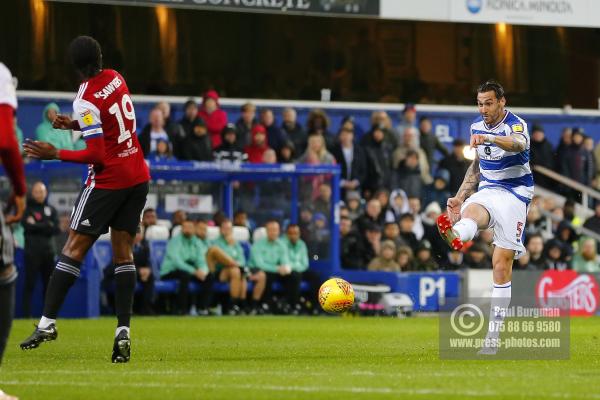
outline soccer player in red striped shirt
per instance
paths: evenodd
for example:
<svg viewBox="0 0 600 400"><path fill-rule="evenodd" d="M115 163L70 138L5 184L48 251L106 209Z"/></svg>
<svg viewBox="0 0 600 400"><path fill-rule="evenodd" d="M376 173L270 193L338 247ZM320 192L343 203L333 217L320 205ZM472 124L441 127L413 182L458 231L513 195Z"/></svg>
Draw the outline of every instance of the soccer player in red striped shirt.
<svg viewBox="0 0 600 400"><path fill-rule="evenodd" d="M87 36L80 36L72 41L69 48L70 57L82 82L73 104L76 120L60 114L53 123L55 128L80 130L86 142L86 150L59 150L47 142L27 141L23 147L29 156L40 159L56 159L89 165L87 178L72 212L69 236L49 282L42 318L32 335L20 344L22 349L37 348L41 342L57 339L56 321L57 315L67 293L79 275L81 263L88 251L100 235L107 232L110 226L116 286L115 305L118 322L114 340L112 362L128 362L130 357L130 334L129 330L136 276L132 253L133 242L148 191L149 171L136 135L136 119L134 108L125 79L116 71L102 68L102 56L100 46L96 40Z"/></svg>

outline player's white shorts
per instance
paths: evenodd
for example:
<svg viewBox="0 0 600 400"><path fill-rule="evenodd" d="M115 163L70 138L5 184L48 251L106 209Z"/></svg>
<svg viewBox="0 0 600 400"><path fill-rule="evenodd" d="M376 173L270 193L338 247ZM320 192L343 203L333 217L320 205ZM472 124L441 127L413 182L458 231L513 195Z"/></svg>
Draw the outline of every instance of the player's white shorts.
<svg viewBox="0 0 600 400"><path fill-rule="evenodd" d="M511 250L515 250L515 259L518 259L526 250L523 243L526 218L528 209L525 203L508 191L497 187L491 188L483 188L468 198L463 204L461 208L461 214L469 204L474 203L481 205L487 210L490 216L490 223L488 227L494 230L493 244L498 247Z"/></svg>

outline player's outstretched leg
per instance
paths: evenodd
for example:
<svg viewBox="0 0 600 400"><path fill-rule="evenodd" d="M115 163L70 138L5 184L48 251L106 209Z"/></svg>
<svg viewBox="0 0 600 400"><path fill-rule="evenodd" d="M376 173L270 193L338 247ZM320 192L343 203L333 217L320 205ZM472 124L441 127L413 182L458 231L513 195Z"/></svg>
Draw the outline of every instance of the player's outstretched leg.
<svg viewBox="0 0 600 400"><path fill-rule="evenodd" d="M476 203L470 203L461 213L461 219L453 225L449 216L446 212L437 217L437 226L440 234L453 250L459 250L463 247L464 243L473 239L479 228L484 229L489 225L490 219L488 211L482 206Z"/></svg>
<svg viewBox="0 0 600 400"><path fill-rule="evenodd" d="M95 236L84 234L71 230L67 242L58 258L56 266L49 281L46 293L45 302L42 316L35 330L27 339L22 342L20 346L23 350L37 348L41 343L57 339L56 320L59 311L69 290L79 276L82 261L86 253L96 240Z"/></svg>
<svg viewBox="0 0 600 400"><path fill-rule="evenodd" d="M58 333L56 327L56 321L57 315L63 303L68 291L78 278L80 273L81 262L73 259L61 253L58 259L56 266L49 281L44 307L43 314L33 333L21 343L20 347L24 350L37 348L41 343L57 339Z"/></svg>

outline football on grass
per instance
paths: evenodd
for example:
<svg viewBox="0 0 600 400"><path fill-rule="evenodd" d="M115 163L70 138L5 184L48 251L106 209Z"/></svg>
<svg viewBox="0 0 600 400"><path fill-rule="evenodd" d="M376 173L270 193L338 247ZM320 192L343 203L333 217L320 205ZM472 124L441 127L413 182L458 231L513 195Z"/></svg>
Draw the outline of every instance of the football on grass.
<svg viewBox="0 0 600 400"><path fill-rule="evenodd" d="M346 311L351 308L354 303L354 291L352 285L348 282L340 278L331 278L322 284L319 290L319 302L324 311L331 313L341 313Z"/></svg>

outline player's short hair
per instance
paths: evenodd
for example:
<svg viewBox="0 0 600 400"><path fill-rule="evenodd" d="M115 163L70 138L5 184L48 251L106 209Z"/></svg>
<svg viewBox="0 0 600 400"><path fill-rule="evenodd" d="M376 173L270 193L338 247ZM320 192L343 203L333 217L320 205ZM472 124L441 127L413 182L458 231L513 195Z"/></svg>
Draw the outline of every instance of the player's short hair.
<svg viewBox="0 0 600 400"><path fill-rule="evenodd" d="M102 54L100 44L93 38L89 36L78 36L69 44L69 55L72 63L76 69L86 77L92 76L100 70L102 69Z"/></svg>
<svg viewBox="0 0 600 400"><path fill-rule="evenodd" d="M492 91L494 92L497 99L499 100L505 96L505 92L504 89L501 84L494 80L488 80L480 85L477 90L478 93L483 93L487 92Z"/></svg>

